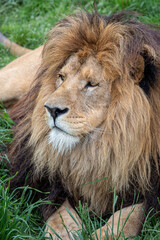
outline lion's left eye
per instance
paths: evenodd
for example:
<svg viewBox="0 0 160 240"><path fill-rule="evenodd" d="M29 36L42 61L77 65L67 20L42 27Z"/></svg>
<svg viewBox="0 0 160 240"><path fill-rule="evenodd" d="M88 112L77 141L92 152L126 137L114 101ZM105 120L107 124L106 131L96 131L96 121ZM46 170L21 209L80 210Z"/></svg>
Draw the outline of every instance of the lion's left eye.
<svg viewBox="0 0 160 240"><path fill-rule="evenodd" d="M88 88L93 87L91 88L99 86L99 84L94 84L89 81L88 83L87 81L87 85L86 83L85 88Z"/></svg>

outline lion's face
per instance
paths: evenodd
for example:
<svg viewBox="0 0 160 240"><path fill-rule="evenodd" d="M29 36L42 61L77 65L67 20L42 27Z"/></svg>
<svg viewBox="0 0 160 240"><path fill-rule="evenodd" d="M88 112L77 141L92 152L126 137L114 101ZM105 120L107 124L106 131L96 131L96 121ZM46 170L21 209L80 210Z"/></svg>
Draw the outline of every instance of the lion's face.
<svg viewBox="0 0 160 240"><path fill-rule="evenodd" d="M111 92L111 86L110 82L105 79L106 77L102 66L94 56L90 56L81 64L78 56L74 55L69 58L64 66L60 70L57 74L57 78L55 82L55 90L48 98L45 104L47 116L47 123L50 129L50 141L56 149L60 145L62 150L62 148L72 148L82 137L91 132L96 130L100 126L104 120L106 115L106 111L108 107L110 102Z"/></svg>

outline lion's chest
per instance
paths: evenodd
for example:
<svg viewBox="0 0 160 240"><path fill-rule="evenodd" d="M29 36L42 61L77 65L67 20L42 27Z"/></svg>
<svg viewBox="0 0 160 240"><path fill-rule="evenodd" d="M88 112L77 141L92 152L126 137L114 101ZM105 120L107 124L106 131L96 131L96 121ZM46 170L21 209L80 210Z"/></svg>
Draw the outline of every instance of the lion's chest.
<svg viewBox="0 0 160 240"><path fill-rule="evenodd" d="M73 198L77 205L80 199L83 203L87 203L90 210L95 212L98 214L104 214L108 211L111 211L112 207L112 205L113 191L111 191L111 187L108 178L101 176L101 177L97 179L97 176L93 176L95 175L89 171L83 172L77 170L78 172L75 171L71 173L70 169L66 169L65 172L61 172L61 176L63 176L62 183L65 188Z"/></svg>

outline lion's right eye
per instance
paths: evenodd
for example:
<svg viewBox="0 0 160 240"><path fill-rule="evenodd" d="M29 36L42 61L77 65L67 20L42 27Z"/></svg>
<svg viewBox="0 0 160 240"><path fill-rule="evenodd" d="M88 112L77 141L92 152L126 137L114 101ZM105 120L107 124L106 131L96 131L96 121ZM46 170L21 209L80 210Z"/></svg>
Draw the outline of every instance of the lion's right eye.
<svg viewBox="0 0 160 240"><path fill-rule="evenodd" d="M58 74L58 78L59 77L61 81L64 81L64 78L62 74Z"/></svg>

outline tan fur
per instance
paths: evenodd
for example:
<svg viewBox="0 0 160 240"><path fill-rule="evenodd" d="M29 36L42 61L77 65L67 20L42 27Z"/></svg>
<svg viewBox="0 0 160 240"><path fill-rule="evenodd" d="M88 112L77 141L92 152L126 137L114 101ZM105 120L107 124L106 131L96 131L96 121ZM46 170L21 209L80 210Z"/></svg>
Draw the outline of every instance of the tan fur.
<svg viewBox="0 0 160 240"><path fill-rule="evenodd" d="M97 230L96 234L94 234L96 240L96 236L99 238L97 239L105 240L107 235L108 237L109 235L109 239L113 239L113 236L118 239L118 237L122 237L129 238L129 239L138 235L140 228L142 228L142 226L144 219L143 203L141 204L135 204L135 205L124 208L123 209L116 212L115 212L114 216L111 216L108 221L106 225L101 228L102 229Z"/></svg>
<svg viewBox="0 0 160 240"><path fill-rule="evenodd" d="M109 239L111 239L125 236L126 238L128 237L129 239L138 235L139 231L142 227L142 226L144 219L144 209L143 211L144 204L142 203L140 204L136 204L132 206L127 207L115 212L114 217L112 215L109 219L106 225L96 231L97 232L93 234L93 239L105 240L107 235ZM63 240L67 240L74 239L72 234L76 235L76 231L81 231L82 227L80 218L70 205L67 200L66 200L60 208L49 218L47 222L47 226L45 230L46 234L46 237L49 237L49 234L51 234L53 238L53 240L60 239L55 235L54 230Z"/></svg>
<svg viewBox="0 0 160 240"><path fill-rule="evenodd" d="M8 108L10 106L11 106L21 98L29 91L31 84L40 65L41 61L41 54L43 47L44 46L42 46L32 51L27 53L19 58L18 58L0 70L0 83L2 87L0 89L0 96L3 101L4 105Z"/></svg>
<svg viewBox="0 0 160 240"><path fill-rule="evenodd" d="M21 164L24 159L34 166L33 176L33 183L38 175L42 179L47 176L51 185L55 182L57 175L61 177L61 184L78 205L79 198L87 203L91 212L93 211L97 214L105 214L112 209L113 192L114 188L121 199L127 200L128 195L133 194L133 189L145 195L145 191L151 191L152 179L151 180L152 168L156 164L154 175L159 178L158 171L159 163L157 157L160 153L160 82L160 51L154 40L147 32L146 27L130 22L107 21L103 16L93 15L83 13L68 18L57 24L50 33L49 38L43 49L41 65L31 90L25 98L14 109L13 116L14 120L21 119L15 131L15 137L11 153L16 165ZM147 57L155 68L156 80L153 85L149 82L150 86L148 95L140 84L144 77ZM129 228L134 220L139 217L140 223L143 219L141 205L136 205L135 210L131 215L131 220L125 229L127 235L137 234L140 224L134 225L130 232ZM69 109L56 119L56 127L49 109ZM57 227L56 223L51 220L59 218L56 212L49 221L51 225ZM122 210L122 222L132 207ZM117 225L119 212L114 216ZM25 153L21 159L21 151ZM111 225L112 219L108 220ZM116 224L114 232L116 232Z"/></svg>
<svg viewBox="0 0 160 240"><path fill-rule="evenodd" d="M52 237L53 235L53 240L58 239L59 239L54 233L52 229L54 229L57 234L64 240L70 239L74 239L73 236L74 233L76 236L76 231L77 231L81 229L81 220L78 215L73 209L70 205L68 201L66 200L60 208L49 218L47 222L47 226L45 229L46 235L44 236L49 237L51 233Z"/></svg>
<svg viewBox="0 0 160 240"><path fill-rule="evenodd" d="M27 53L32 51L32 50L25 48L17 44L16 43L11 41L0 32L0 44L1 42L4 46L4 47L9 49L10 53L17 56L21 56Z"/></svg>

